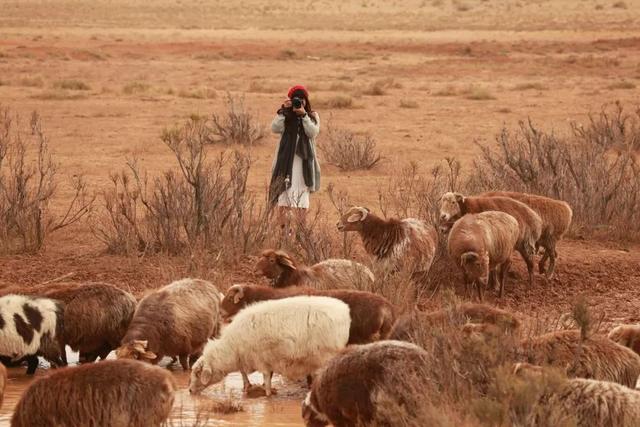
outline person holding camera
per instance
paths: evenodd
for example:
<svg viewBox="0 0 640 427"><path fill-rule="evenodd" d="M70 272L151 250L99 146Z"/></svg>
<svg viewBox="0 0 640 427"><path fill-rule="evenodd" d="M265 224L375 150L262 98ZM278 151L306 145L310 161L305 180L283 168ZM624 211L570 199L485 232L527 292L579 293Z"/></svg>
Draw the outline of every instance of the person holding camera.
<svg viewBox="0 0 640 427"><path fill-rule="evenodd" d="M315 146L315 139L320 129L319 114L311 109L308 92L304 86L296 85L289 89L287 97L272 122L271 128L274 133L281 134L280 140L272 166L272 174L269 192L269 199L272 206L279 206L282 220L294 212L303 220L309 205L310 193L318 191L320 184L320 168L317 160Z"/></svg>

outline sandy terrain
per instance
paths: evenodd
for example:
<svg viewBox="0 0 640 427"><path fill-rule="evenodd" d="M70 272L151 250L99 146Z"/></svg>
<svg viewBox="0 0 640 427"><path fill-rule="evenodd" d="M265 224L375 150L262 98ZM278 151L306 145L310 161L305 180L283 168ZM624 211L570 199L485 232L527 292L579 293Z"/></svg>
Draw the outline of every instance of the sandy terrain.
<svg viewBox="0 0 640 427"><path fill-rule="evenodd" d="M640 0L449 0L385 1L381 0L288 2L280 0L235 2L209 1L20 1L3 1L0 7L0 103L21 114L25 123L34 108L42 115L50 144L64 176L84 174L96 193L108 183L109 174L124 168L126 159L135 157L152 175L173 165L173 158L158 137L163 129L196 114L203 116L223 109L225 91L244 94L250 108L266 126L292 83L306 83L323 121L373 135L385 160L372 171L345 173L323 163L323 189L312 201L327 203L326 184L350 191L352 202L377 208L377 188L411 160L418 161L423 171L453 155L467 165L478 151L472 141L490 141L503 125L512 126L529 117L545 127L565 131L570 120L582 121L604 103L618 100L632 107L639 99L640 74ZM525 290L521 261L516 262L516 276L504 300L497 302L528 316L554 316L567 310L577 294L585 294L594 309L605 316L605 322L640 321L640 258L637 245L570 240L561 243L557 277L547 284L538 276L535 289ZM52 237L40 255L0 256L0 285L39 283L73 272L73 280L105 280L136 291L180 277L186 269L183 260L135 259L107 255L84 223ZM254 160L249 184L256 193L265 189L276 139L271 134L251 152ZM352 98L353 108L333 109L325 106L338 94ZM251 280L249 258L233 274L233 280ZM57 89L61 80L76 80L87 84L87 90ZM61 185L55 204L60 207L69 199L69 188ZM383 80L384 95L366 95L372 83ZM211 156L224 148L211 146Z"/></svg>

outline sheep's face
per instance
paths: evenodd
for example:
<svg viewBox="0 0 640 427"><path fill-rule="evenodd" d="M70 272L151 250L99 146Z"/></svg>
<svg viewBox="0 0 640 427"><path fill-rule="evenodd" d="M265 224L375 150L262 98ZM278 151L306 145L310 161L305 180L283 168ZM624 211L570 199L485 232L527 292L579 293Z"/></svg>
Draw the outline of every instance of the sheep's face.
<svg viewBox="0 0 640 427"><path fill-rule="evenodd" d="M132 359L149 362L155 362L157 358L156 354L152 352L147 350L148 342L147 340L134 340L124 344L116 350L116 355L118 359Z"/></svg>
<svg viewBox="0 0 640 427"><path fill-rule="evenodd" d="M329 424L329 420L315 408L311 401L311 392L309 392L306 397L302 404L302 418L304 419L306 427L324 427Z"/></svg>
<svg viewBox="0 0 640 427"><path fill-rule="evenodd" d="M366 208L362 207L351 207L347 212L342 215L336 225L338 230L343 232L356 231L361 231L363 228L363 223L367 217L370 211Z"/></svg>
<svg viewBox="0 0 640 427"><path fill-rule="evenodd" d="M200 393L209 386L217 383L223 380L226 375L222 372L212 368L209 363L206 362L202 356L194 365L192 368L189 385L189 390L191 394L198 394Z"/></svg>
<svg viewBox="0 0 640 427"><path fill-rule="evenodd" d="M283 271L281 266L279 265L278 260L277 251L265 251L260 258L256 264L255 269L257 273L270 279L277 279Z"/></svg>
<svg viewBox="0 0 640 427"><path fill-rule="evenodd" d="M460 204L464 201L464 197L461 193L456 193L448 192L443 195L440 201L440 223L445 224L450 223L462 216L462 212Z"/></svg>
<svg viewBox="0 0 640 427"><path fill-rule="evenodd" d="M486 281L488 279L489 271L489 260L486 253L479 254L474 252L469 252L462 254L460 263L468 282L472 282L478 280Z"/></svg>
<svg viewBox="0 0 640 427"><path fill-rule="evenodd" d="M240 285L233 285L228 289L226 294L222 300L220 305L221 313L223 318L227 319L235 315L240 309L246 305L246 303L243 298L244 298L244 288Z"/></svg>

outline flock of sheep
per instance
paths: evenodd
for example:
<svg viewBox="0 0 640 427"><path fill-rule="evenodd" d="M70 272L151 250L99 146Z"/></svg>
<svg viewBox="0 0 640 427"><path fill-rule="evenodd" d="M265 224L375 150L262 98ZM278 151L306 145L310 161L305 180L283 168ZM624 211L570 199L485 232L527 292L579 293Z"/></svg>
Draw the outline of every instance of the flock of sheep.
<svg viewBox="0 0 640 427"><path fill-rule="evenodd" d="M437 326L451 323L447 310L399 314L393 304L380 295L355 289L354 283L373 283L375 275L365 266L349 260L327 260L313 266L303 266L282 250L264 250L255 269L273 282L271 286L242 284L230 286L224 294L211 282L195 279L178 280L145 296L138 303L131 294L105 283L59 284L29 288L4 288L0 300L0 355L4 364L28 363L27 374L34 374L40 355L57 367L66 365L65 345L80 353L81 366L56 370L32 383L15 408L11 426L158 426L169 416L177 387L171 373L154 365L167 356L179 361L184 370L191 370L189 390L194 395L223 380L228 373L240 371L246 392L259 388L270 397L273 372L292 379L306 379L310 390L302 404L302 416L307 427L332 425L336 427L395 425L383 409L391 402L402 409L406 425L424 425L417 415L430 379L424 366L428 358L416 337ZM519 252L527 264L530 285L533 281L534 257L541 247L545 251L538 265L540 273L553 274L557 256L556 245L571 224L572 210L565 202L528 194L499 192L470 197L451 192L442 196L439 228L419 219L381 219L363 207L352 207L338 220L338 230L358 232L373 263L392 274L403 269L424 273L431 267L439 239L447 239L448 254L462 270L466 285L474 285L481 300L484 287L497 287L502 296L513 250ZM568 378L552 395L543 395L544 402L577 421L578 425L640 426L640 391L634 390L640 374L640 326L622 325L608 335L583 337L579 331L568 330L520 340L520 322L513 314L485 304L468 302L456 307L465 322L454 326L476 341L496 332L519 338L512 372L524 377L545 375L548 365L564 370ZM263 373L263 388L251 384L247 374L257 371ZM6 370L0 365L0 400L6 383ZM118 360L85 363L105 358L114 349ZM407 387L406 374L413 378L413 387Z"/></svg>

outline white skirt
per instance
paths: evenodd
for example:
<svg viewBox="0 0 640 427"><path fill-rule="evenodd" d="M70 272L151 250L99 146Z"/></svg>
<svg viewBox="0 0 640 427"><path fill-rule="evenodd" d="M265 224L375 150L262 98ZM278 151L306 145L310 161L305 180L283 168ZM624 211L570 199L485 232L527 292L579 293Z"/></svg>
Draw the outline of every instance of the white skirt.
<svg viewBox="0 0 640 427"><path fill-rule="evenodd" d="M292 168L291 186L288 189L281 193L278 199L278 206L285 207L301 208L308 209L309 207L309 190L304 180L302 158L295 153Z"/></svg>

